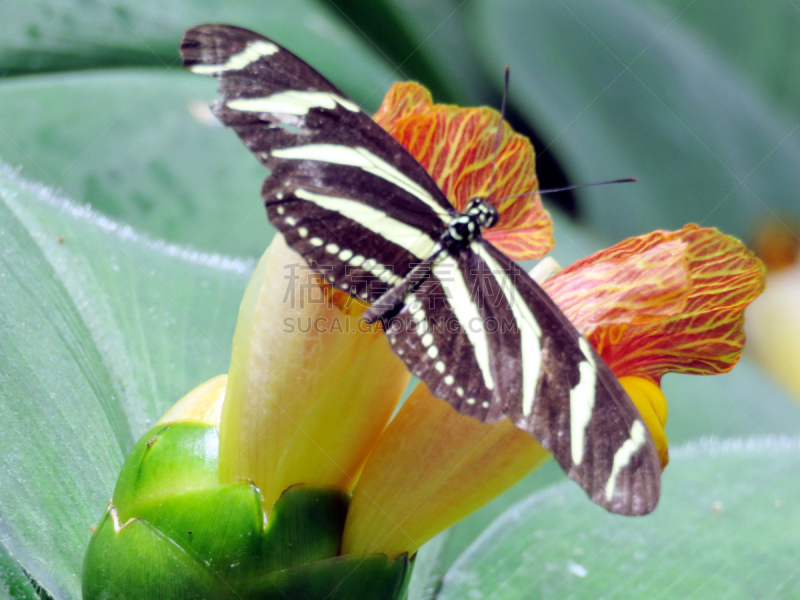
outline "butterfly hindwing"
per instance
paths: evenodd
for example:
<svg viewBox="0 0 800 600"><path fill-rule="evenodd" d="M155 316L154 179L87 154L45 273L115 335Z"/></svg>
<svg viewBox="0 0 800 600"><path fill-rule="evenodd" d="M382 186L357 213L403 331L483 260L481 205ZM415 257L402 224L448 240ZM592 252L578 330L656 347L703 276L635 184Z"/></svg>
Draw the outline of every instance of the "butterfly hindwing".
<svg viewBox="0 0 800 600"><path fill-rule="evenodd" d="M612 372L551 299L518 265L485 240L473 242L476 253L489 263L492 272L496 273L513 313L520 341L520 353L514 357L503 357L507 360L520 359L522 379L519 394L508 393L503 399L504 412L519 428L528 432L553 454L566 473L583 487L595 502L615 512L625 514L646 514L654 509L659 497L661 467L653 441L639 413ZM496 353L503 354L503 348L495 348Z"/></svg>
<svg viewBox="0 0 800 600"><path fill-rule="evenodd" d="M407 364L410 371L425 383L433 395L448 402L460 412L487 422L495 422L503 417L500 405L496 402L492 377L490 337L484 327L485 322L474 308L476 304L464 301L477 291L470 273L470 253L446 254L433 264L429 275L416 290L406 296L402 307L396 315L384 321L384 327L393 349Z"/></svg>

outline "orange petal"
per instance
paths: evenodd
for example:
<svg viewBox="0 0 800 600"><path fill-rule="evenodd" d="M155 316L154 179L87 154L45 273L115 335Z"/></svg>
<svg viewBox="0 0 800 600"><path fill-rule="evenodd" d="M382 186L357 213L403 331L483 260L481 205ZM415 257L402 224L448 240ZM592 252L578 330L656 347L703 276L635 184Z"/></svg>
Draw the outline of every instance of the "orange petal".
<svg viewBox="0 0 800 600"><path fill-rule="evenodd" d="M267 513L283 491L295 483L350 491L375 440L386 425L410 378L402 362L392 353L385 336L376 326L365 328L363 322L337 309L317 283L318 276L307 267L305 261L285 245L282 236L278 236L262 259L244 295L234 338L232 357L220 429L220 472L222 482L251 481L261 489Z"/></svg>
<svg viewBox="0 0 800 600"><path fill-rule="evenodd" d="M728 372L738 360L744 342L743 310L764 288L764 271L762 263L737 239L722 234L716 230L689 225L676 232L659 231L624 241L609 249L580 261L554 277L544 285L560 305L557 279L587 269L592 281L592 267L603 261L624 261L633 255L656 256L660 253L657 247L665 244L674 249L676 241L685 245L681 257L689 277L689 295L681 299L679 261L672 259L668 269L657 270L663 277L665 310L660 314L657 305L661 300L657 289L649 304L651 308L640 315L631 314L628 322L613 321L607 326L601 321L578 316L581 330L586 330L589 340L617 375L643 375L657 383L666 372L709 374ZM633 262L627 275L629 285L638 285L639 278L650 289L653 278ZM591 288L586 292L591 299ZM682 302L680 310L674 310Z"/></svg>
<svg viewBox="0 0 800 600"><path fill-rule="evenodd" d="M543 286L577 328L586 336L590 336L600 327L605 336L618 335L632 324L653 322L678 313L685 308L690 290L690 279L685 258L686 243L679 239L670 239L659 231L647 238L632 238L613 247L590 256L561 271L546 281ZM598 342L614 341L601 336L595 336ZM595 348L602 353L604 345Z"/></svg>
<svg viewBox="0 0 800 600"><path fill-rule="evenodd" d="M392 558L407 552L412 555L425 542L482 506L543 464L551 456L529 436L516 428L507 420L488 425L456 412L450 405L432 396L425 386L419 384L379 439L365 466L353 494L344 531L342 553L366 555L382 552Z"/></svg>
<svg viewBox="0 0 800 600"><path fill-rule="evenodd" d="M374 118L422 164L457 210L463 211L469 199L476 196L488 197L500 213L500 222L483 235L514 260L528 260L543 257L553 247L552 224L538 194L515 198L511 196L535 192L538 187L533 150L528 138L514 132L495 110L488 108L463 108L452 105L433 104L430 93L417 83L405 83L392 86ZM498 127L500 131L499 146L497 138ZM495 169L492 183L493 163Z"/></svg>

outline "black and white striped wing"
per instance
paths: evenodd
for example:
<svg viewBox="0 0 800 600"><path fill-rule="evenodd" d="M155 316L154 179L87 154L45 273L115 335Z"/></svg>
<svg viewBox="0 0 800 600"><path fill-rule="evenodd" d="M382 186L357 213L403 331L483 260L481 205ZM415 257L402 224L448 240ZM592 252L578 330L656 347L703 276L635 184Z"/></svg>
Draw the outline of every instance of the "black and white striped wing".
<svg viewBox="0 0 800 600"><path fill-rule="evenodd" d="M507 341L493 348L504 371L496 377L515 376L521 379L516 386L507 385L498 401L503 404L503 411L519 428L528 432L553 454L566 473L583 487L593 501L616 513L627 514L646 514L654 509L659 498L661 465L654 443L639 413L615 376L591 346L545 292L514 262L485 240L478 240L471 244L476 257L488 266L505 301L490 309L493 313L510 311L517 328L517 343Z"/></svg>
<svg viewBox="0 0 800 600"><path fill-rule="evenodd" d="M260 161L271 170L262 191L271 223L285 235L287 242L338 287L373 302L418 263L428 257L454 210L423 167L395 140L341 92L301 59L273 42L248 30L224 25L201 25L187 31L180 47L185 66L196 73L218 76L222 98L211 107L219 119L236 132Z"/></svg>
<svg viewBox="0 0 800 600"><path fill-rule="evenodd" d="M383 324L395 351L436 396L447 401L460 412L490 423L506 416L552 452L568 476L580 484L593 501L618 514L646 514L653 510L658 500L661 468L654 444L638 412L611 371L548 296L524 271L485 240L476 240L470 250L438 260L429 279L407 298L400 312Z"/></svg>
<svg viewBox="0 0 800 600"><path fill-rule="evenodd" d="M470 273L471 253L463 252L456 256L448 254L442 256L433 264L430 275L418 288L406 296L402 307L393 317L383 319L383 326L395 353L403 359L411 372L426 384L433 395L448 402L460 412L486 422L494 422L503 418L502 405L495 400L503 394L494 387L500 384L492 379L499 365L494 365L493 342L488 339L492 336L487 325L487 312L480 310L480 299L472 296L483 291L474 285L474 274ZM499 337L494 343L501 343Z"/></svg>

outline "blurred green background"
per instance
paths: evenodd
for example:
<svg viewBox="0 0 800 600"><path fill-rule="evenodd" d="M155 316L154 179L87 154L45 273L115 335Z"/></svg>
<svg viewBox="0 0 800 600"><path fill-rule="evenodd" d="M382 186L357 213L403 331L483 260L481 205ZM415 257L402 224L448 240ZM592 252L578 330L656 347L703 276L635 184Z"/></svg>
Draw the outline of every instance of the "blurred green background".
<svg viewBox="0 0 800 600"><path fill-rule="evenodd" d="M635 175L639 183L578 190L546 199L555 221L556 257L563 265L625 237L696 222L746 239L767 216L797 217L800 212L800 5L786 0L716 2L712 0L593 1L486 0L264 1L0 0L0 160L10 166L0 171L0 250L2 254L0 398L0 598L79 598L80 563L90 524L101 515L121 462L133 443L165 409L193 386L227 369L238 302L252 266L272 236L258 192L266 173L237 139L212 120L204 107L215 95L215 81L183 72L176 49L184 29L202 22L224 22L255 29L299 54L371 112L394 81L419 79L439 101L500 106L504 65L512 69L508 116L515 127L534 139L542 188ZM484 552L476 536L511 505L564 477L550 465L421 551L411 596L486 597L628 598L799 597L798 572L791 563L790 510L735 535L742 522L764 511L760 475L773 472L776 486L797 477L792 443L764 441L800 433L800 409L762 373L745 360L729 375L707 378L668 376L663 386L671 402L668 434L675 445L690 441L701 445L679 456L664 476L664 510L652 517L656 533L645 533L617 551L623 564L641 551L673 577L669 586L643 567L597 578L580 575L592 547L579 531L632 532L628 523L579 502L569 511L555 493L534 499L539 513L565 525L527 544L525 578L493 596L486 591L509 579L509 572L471 567ZM703 487L735 480L741 516L711 530L703 520L723 494ZM730 588L715 587L702 577L675 588L693 553L659 554L660 544L641 542L659 538L665 546L692 549ZM687 506L701 507L695 523L676 531L675 515L688 514ZM753 437L760 443L726 446L698 440ZM542 584L548 567L573 583L561 587ZM754 552L745 565L734 537ZM442 578L456 559L458 577Z"/></svg>

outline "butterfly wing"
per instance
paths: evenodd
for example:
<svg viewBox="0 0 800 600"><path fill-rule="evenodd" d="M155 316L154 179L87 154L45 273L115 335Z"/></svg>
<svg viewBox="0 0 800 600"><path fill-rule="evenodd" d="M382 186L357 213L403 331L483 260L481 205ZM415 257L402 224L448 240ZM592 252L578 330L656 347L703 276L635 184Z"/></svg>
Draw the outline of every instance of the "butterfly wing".
<svg viewBox="0 0 800 600"><path fill-rule="evenodd" d="M504 336L516 337L518 346L498 345L493 349L502 367L511 366L497 377L516 377L518 381L495 400L503 405L503 412L521 429L529 433L553 454L566 473L583 487L593 501L616 513L636 515L650 513L655 507L659 499L661 466L654 443L637 409L613 373L547 294L518 265L489 243L481 239L472 243L476 258L485 263L504 299L503 303L492 309L494 313L511 312L494 318L504 318L516 323L517 333L506 332Z"/></svg>
<svg viewBox="0 0 800 600"><path fill-rule="evenodd" d="M382 319L384 329L395 352L406 364L411 372L426 384L433 395L448 402L460 412L486 422L493 422L503 418L502 407L495 400L497 392L493 378L495 371L491 364L494 359L484 313L479 310L480 304L471 296L482 291L474 286L474 275L470 273L471 253L462 252L457 254L444 253L433 263L429 275L418 288L408 294L396 315Z"/></svg>
<svg viewBox="0 0 800 600"><path fill-rule="evenodd" d="M397 315L383 321L391 345L413 373L427 385L433 395L450 403L456 410L488 423L508 417L552 453L569 477L579 483L593 501L616 513L633 515L650 513L658 503L661 465L653 442L638 412L616 377L550 298L517 264L483 239L477 239L468 250L443 256L434 264L429 278L407 298Z"/></svg>
<svg viewBox="0 0 800 600"><path fill-rule="evenodd" d="M305 62L277 44L253 32L232 26L211 24L198 26L187 31L180 46L185 66L194 72L219 77L222 98L211 107L219 119L238 134L245 144L271 172L262 189L270 222L285 235L288 243L338 287L369 301L374 301L430 253L454 210L423 167L393 138L341 92Z"/></svg>

